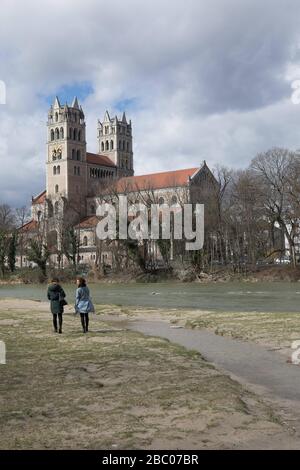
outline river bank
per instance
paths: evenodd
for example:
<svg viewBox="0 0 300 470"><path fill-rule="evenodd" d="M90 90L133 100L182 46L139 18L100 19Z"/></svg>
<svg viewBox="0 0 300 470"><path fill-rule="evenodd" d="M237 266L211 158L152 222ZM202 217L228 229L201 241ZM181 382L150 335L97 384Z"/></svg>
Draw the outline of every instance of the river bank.
<svg viewBox="0 0 300 470"><path fill-rule="evenodd" d="M300 282L300 267L295 268L285 265L265 265L267 266L242 267L238 270L231 267L221 267L199 272L191 268L178 268L168 271L144 272L130 271L115 273L117 272L110 272L104 275L94 270L90 270L88 274L79 272L78 275L84 275L90 283L97 284L135 284L168 282L177 283L221 283L244 282L248 283L267 282ZM0 278L0 285L36 284L47 283L50 278L55 275L60 278L62 282L72 282L76 276L72 270L53 270L49 275L49 279L42 279L40 273L37 269L27 269L11 274L6 274L4 278Z"/></svg>
<svg viewBox="0 0 300 470"><path fill-rule="evenodd" d="M286 312L282 313L278 312L238 311L234 312L224 311L221 312L196 309L174 308L165 308L157 307L153 308L141 307L121 307L114 305L97 305L97 312L105 317L117 318L121 321L150 321L155 322L160 321L169 323L175 328L184 328L194 330L206 330L216 335L249 342L255 343L269 351L275 351L282 355L286 360L290 359L292 351L292 343L300 339L300 316L298 312Z"/></svg>
<svg viewBox="0 0 300 470"><path fill-rule="evenodd" d="M278 407L249 390L210 364L199 354L160 338L147 336L121 327L114 327L105 318L109 309L116 315L129 315L113 306L96 307L97 314L92 317L90 333L84 336L80 330L80 320L72 315L72 307L68 305L64 319L63 335L55 335L52 331L48 303L16 299L0 300L0 339L7 344L7 364L1 366L0 400L0 422L1 428L0 449L101 449L105 448L122 449L246 449L299 448L299 431L285 411L284 404ZM299 410L295 403L294 419Z"/></svg>

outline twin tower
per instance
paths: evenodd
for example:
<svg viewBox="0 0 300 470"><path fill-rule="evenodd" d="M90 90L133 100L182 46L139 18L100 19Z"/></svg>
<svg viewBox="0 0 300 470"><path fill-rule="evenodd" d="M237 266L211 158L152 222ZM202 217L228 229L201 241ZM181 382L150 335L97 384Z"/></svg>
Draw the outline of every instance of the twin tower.
<svg viewBox="0 0 300 470"><path fill-rule="evenodd" d="M125 112L121 119L113 118L106 112L103 121L98 121L97 133L98 145L98 154L88 153L86 149L86 126L84 112L75 97L71 106L67 104L61 105L57 96L49 111L47 126L48 131L47 148L47 199L53 202L53 206L58 207L60 198L76 205L80 204L80 214L84 214L83 199L88 197L100 195L101 189L109 180L134 175L133 165L132 132L131 121L127 122Z"/></svg>

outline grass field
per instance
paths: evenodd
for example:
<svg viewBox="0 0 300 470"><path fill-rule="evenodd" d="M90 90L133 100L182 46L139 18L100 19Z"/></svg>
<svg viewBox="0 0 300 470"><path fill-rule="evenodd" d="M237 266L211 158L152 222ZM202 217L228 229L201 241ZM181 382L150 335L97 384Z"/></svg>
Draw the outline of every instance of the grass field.
<svg viewBox="0 0 300 470"><path fill-rule="evenodd" d="M67 313L64 317L63 336L52 332L51 317L46 303L10 299L0 301L0 340L5 341L7 349L7 365L0 365L0 449L94 449L169 448L173 449L190 448L270 448L285 441L293 446L291 432L271 405L210 365L199 354L155 337L147 337L131 331L115 329L102 320L102 315L94 315L91 320L91 332L86 335L81 334L80 320ZM114 307L102 307L99 313L118 313ZM129 312L121 311L126 316Z"/></svg>

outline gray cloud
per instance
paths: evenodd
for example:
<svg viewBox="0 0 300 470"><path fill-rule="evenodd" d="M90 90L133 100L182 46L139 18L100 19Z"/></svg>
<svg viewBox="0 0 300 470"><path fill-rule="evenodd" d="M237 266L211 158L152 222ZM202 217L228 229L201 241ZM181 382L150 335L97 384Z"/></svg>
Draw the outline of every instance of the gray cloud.
<svg viewBox="0 0 300 470"><path fill-rule="evenodd" d="M82 102L87 119L88 147L96 151L96 119L103 116L106 108L116 113L120 100L131 100L135 104L127 110L132 119L135 141L135 165L138 173L197 165L205 158L210 165L245 166L257 152L276 145L298 148L300 140L298 125L300 108L290 102L291 88L288 78L300 78L299 59L299 21L300 5L292 0L268 0L263 2L256 0L187 0L183 2L167 0L143 2L136 0L106 2L101 0L45 0L41 3L37 0L2 0L0 24L0 78L7 82L8 96L7 106L0 106L0 200L20 205L45 186L45 154L47 103L45 97L56 93L64 85L89 82L94 92Z"/></svg>

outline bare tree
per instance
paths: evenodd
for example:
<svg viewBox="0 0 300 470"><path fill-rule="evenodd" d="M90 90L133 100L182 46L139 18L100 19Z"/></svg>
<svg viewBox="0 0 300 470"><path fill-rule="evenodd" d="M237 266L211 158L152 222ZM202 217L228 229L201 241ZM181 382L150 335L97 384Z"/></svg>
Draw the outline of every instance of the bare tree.
<svg viewBox="0 0 300 470"><path fill-rule="evenodd" d="M291 171L295 164L299 165L299 156L296 154L286 149L274 148L264 153L262 153L253 159L251 166L253 173L259 181L260 192L264 207L267 217L277 223L283 232L288 242L291 261L294 267L296 264L296 258L295 241L297 237L299 228L299 217L298 204L292 204L298 199L293 196L295 190L292 186Z"/></svg>
<svg viewBox="0 0 300 470"><path fill-rule="evenodd" d="M16 223L18 230L18 249L20 256L20 266L22 269L23 265L24 246L25 240L24 232L21 228L28 222L30 213L29 210L26 206L22 206L22 207L16 209L15 214Z"/></svg>

